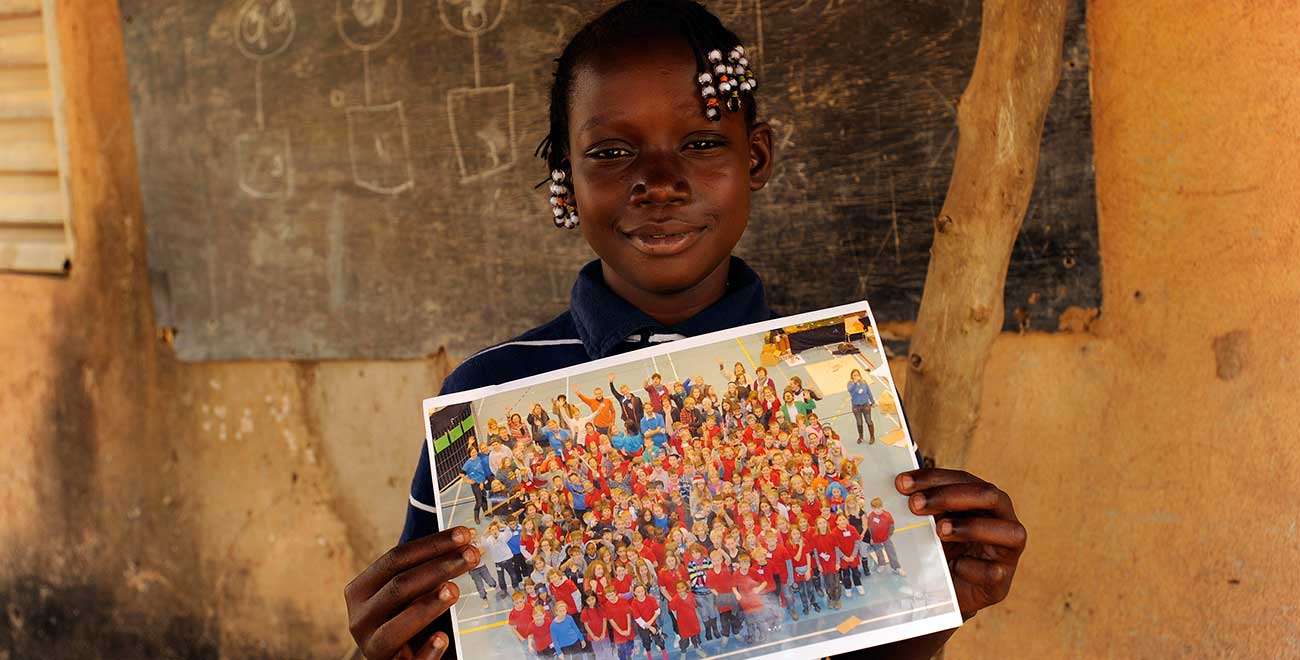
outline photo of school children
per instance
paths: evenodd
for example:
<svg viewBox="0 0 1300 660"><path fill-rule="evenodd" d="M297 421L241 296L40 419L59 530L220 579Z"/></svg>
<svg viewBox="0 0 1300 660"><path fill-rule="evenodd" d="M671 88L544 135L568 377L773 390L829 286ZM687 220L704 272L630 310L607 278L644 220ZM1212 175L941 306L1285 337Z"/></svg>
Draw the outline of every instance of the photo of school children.
<svg viewBox="0 0 1300 660"><path fill-rule="evenodd" d="M913 516L893 485L893 475L915 466L914 446L908 438L883 352L864 309L639 357L609 367L509 389L469 402L476 431L458 476L439 485L442 524L469 526L484 560L466 579L455 613L462 657L545 657L559 654L612 658L759 657L836 639L852 646L854 636L937 618L951 621L956 609L942 554L929 518Z"/></svg>

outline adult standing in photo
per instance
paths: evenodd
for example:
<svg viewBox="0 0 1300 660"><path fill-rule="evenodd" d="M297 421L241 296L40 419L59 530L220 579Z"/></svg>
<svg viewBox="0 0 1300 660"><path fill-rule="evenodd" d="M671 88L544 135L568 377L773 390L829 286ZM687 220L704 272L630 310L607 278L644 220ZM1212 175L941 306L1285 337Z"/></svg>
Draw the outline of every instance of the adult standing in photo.
<svg viewBox="0 0 1300 660"><path fill-rule="evenodd" d="M573 391L590 409L595 416L592 420L599 434L608 434L614 423L614 411L612 401L605 398L602 389L598 387L594 389L593 396L589 397L582 394L579 387L574 386Z"/></svg>
<svg viewBox="0 0 1300 660"><path fill-rule="evenodd" d="M462 477L470 484L474 499L474 519L476 524L481 524L481 512L486 512L489 508L485 486L492 475L488 457L480 453L476 445L470 444L469 449L469 457L462 467L461 472Z"/></svg>
<svg viewBox="0 0 1300 660"><path fill-rule="evenodd" d="M876 403L869 386L864 380L860 370L855 369L850 372L850 380L847 385L854 419L858 434L857 443L862 445L863 437L863 421L865 423L870 435L870 445L875 443L874 428L871 412Z"/></svg>
<svg viewBox="0 0 1300 660"><path fill-rule="evenodd" d="M614 381L615 374L611 372L609 376L609 387L611 392L619 402L624 423L632 425L634 433L640 433L640 421L644 415L644 404L640 398L632 392L629 386L625 384L616 389Z"/></svg>

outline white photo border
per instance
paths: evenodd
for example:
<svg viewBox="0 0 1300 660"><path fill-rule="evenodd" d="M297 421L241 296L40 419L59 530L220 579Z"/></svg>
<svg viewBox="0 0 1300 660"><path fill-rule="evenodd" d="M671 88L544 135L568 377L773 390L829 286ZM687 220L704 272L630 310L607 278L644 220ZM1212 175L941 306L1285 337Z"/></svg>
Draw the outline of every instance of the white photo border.
<svg viewBox="0 0 1300 660"><path fill-rule="evenodd" d="M439 529L445 529L441 489L437 477L430 414L435 410L450 405L469 403L502 393L551 382L693 348L697 348L813 321L865 312L870 322L872 339L882 358L886 356L874 314L868 302L864 300L672 341L508 382L425 399L422 406L428 453ZM835 638L749 658L746 660L811 660L864 649L959 627L963 624L947 562L940 562L949 592L949 601L861 621L857 625L951 605L952 611L935 616ZM890 375L888 383L907 443L907 452L913 469L919 468L916 458L916 449L891 370L885 357L882 366ZM773 645L838 632L838 626L827 629L709 656L703 660L712 660L743 654L769 644ZM453 605L450 610L452 617L452 630L458 655L463 648L460 631L458 607ZM933 516L924 516L931 531L935 525ZM931 543L940 544L937 534L931 532Z"/></svg>

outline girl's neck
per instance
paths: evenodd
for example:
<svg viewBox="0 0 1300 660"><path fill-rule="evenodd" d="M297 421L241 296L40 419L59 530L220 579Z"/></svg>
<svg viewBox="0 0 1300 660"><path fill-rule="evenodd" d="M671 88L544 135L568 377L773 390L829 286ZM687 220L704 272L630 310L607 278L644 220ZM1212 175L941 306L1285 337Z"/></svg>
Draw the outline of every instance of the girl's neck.
<svg viewBox="0 0 1300 660"><path fill-rule="evenodd" d="M712 272L699 282L687 289L665 293L654 292L640 289L616 273L606 262L602 261L602 274L606 283L614 292L653 319L667 326L672 326L691 318L722 298L726 291L730 262L729 258L723 260Z"/></svg>

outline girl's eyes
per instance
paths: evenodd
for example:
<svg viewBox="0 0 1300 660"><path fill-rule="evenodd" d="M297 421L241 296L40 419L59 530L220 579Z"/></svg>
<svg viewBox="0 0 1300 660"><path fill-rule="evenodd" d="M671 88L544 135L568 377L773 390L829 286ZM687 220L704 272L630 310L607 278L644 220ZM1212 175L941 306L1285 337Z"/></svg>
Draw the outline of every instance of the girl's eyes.
<svg viewBox="0 0 1300 660"><path fill-rule="evenodd" d="M622 152L627 155L632 154L629 150L619 147L613 147L593 152L587 154L588 157L599 160L603 160L621 157L622 154L618 155L612 155L616 152ZM698 149L708 149L723 146L723 141L709 139L693 140L687 143L688 148L697 145L704 145Z"/></svg>

